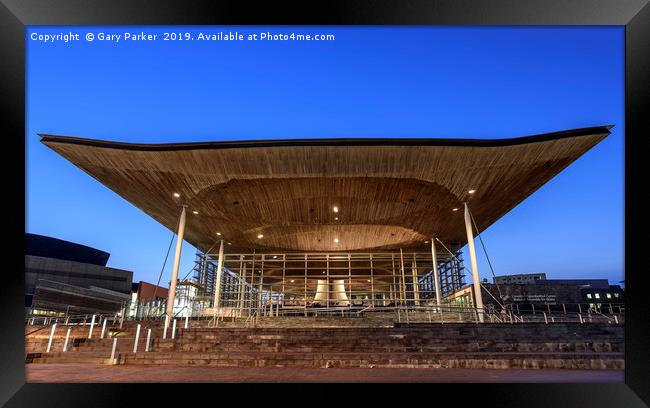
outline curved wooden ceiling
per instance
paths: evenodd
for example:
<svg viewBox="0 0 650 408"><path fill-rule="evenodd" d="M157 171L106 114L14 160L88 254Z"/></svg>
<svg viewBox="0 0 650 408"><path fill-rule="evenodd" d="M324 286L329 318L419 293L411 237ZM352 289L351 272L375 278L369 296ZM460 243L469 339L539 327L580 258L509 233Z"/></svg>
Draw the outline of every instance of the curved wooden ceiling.
<svg viewBox="0 0 650 408"><path fill-rule="evenodd" d="M468 200L480 231L484 230L608 135L611 125L509 139L324 139L158 144L134 144L40 134L43 143L171 230L176 230L181 204L188 206L185 240L205 251L222 237L232 245L227 250L347 251L426 247L425 241L434 235L448 244L466 244L462 203Z"/></svg>

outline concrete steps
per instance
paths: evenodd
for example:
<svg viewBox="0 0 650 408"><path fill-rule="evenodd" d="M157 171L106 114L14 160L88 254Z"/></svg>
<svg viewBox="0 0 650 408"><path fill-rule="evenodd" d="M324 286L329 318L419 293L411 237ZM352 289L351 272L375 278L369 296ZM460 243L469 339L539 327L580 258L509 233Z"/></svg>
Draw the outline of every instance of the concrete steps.
<svg viewBox="0 0 650 408"><path fill-rule="evenodd" d="M77 363L232 367L307 367L316 368L339 367L518 368L620 369L624 368L624 325L560 323L548 325L536 323L504 324L489 324L457 323L453 324L399 324L394 327L348 327L328 328L306 327L295 328L279 327L236 328L222 327L213 328L193 327L178 330L177 339L162 339L162 328L154 328L152 335L152 351L144 352L146 335L141 332L138 354L132 354L135 326L125 328L118 338L115 362L109 360L113 338L81 340L70 352L63 353L57 343L53 345L51 353L28 353L26 362L39 363Z"/></svg>

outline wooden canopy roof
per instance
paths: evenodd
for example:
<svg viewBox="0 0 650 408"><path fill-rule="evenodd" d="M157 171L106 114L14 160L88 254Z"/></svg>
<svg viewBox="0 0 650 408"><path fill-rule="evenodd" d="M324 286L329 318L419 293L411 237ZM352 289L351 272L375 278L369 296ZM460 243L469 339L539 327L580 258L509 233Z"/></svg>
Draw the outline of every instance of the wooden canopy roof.
<svg viewBox="0 0 650 408"><path fill-rule="evenodd" d="M466 244L462 202L468 202L480 231L484 230L608 135L611 125L508 139L321 139L240 141L160 144L136 144L40 134L43 143L171 230L176 230L181 206L188 205L185 240L204 251L221 238L231 245L227 250L246 249L296 251L350 251L426 247L425 241L434 236L449 244Z"/></svg>

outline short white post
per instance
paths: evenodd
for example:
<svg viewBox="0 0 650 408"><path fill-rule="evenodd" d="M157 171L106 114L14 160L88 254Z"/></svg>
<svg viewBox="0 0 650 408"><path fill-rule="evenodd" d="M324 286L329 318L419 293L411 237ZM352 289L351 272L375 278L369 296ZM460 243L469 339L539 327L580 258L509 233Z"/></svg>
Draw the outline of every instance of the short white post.
<svg viewBox="0 0 650 408"><path fill-rule="evenodd" d="M581 314L578 315L579 317L580 324L583 324L583 319L581 315Z"/></svg>
<svg viewBox="0 0 650 408"><path fill-rule="evenodd" d="M171 338L174 339L175 337L176 330L176 326L177 320L175 319L173 319L172 329Z"/></svg>
<svg viewBox="0 0 650 408"><path fill-rule="evenodd" d="M89 340L92 336L92 332L95 324L95 320L96 316L94 313L92 316L92 318L89 331L88 338Z"/></svg>
<svg viewBox="0 0 650 408"><path fill-rule="evenodd" d="M166 339L167 335L167 332L169 324L169 319L168 315L165 315L164 329L163 334L163 339Z"/></svg>
<svg viewBox="0 0 650 408"><path fill-rule="evenodd" d="M117 340L118 340L117 337L115 337L113 342L111 354L110 359L112 364L113 362L114 364L115 352L116 352Z"/></svg>
<svg viewBox="0 0 650 408"><path fill-rule="evenodd" d="M47 348L46 352L49 353L51 348L51 345L53 340L53 336L55 332L57 324L55 323L52 327L51 333L50 334Z"/></svg>
<svg viewBox="0 0 650 408"><path fill-rule="evenodd" d="M142 325L138 324L136 330L135 339L134 344L133 353L136 353L138 348L139 337L140 333L141 326Z"/></svg>
<svg viewBox="0 0 650 408"><path fill-rule="evenodd" d="M188 313L185 318L185 323L184 328L187 329L188 329L189 317L189 313Z"/></svg>
<svg viewBox="0 0 650 408"><path fill-rule="evenodd" d="M105 334L106 329L107 319L104 319L103 321L101 333L100 338L103 339Z"/></svg>
<svg viewBox="0 0 650 408"><path fill-rule="evenodd" d="M545 323L546 324L548 324L548 320L547 317L546 312L543 312Z"/></svg>
<svg viewBox="0 0 650 408"><path fill-rule="evenodd" d="M32 317L31 321L31 325L34 325L34 319L36 318Z"/></svg>
<svg viewBox="0 0 650 408"><path fill-rule="evenodd" d="M70 332L71 332L71 328L68 328L65 339L63 347L63 352L66 352L67 350L67 346L69 338Z"/></svg>
<svg viewBox="0 0 650 408"><path fill-rule="evenodd" d="M614 319L616 324L620 323L618 322L618 318L617 315L614 315Z"/></svg>
<svg viewBox="0 0 650 408"><path fill-rule="evenodd" d="M151 333L151 329L148 329L147 334L146 342L145 347L145 352L149 352L150 350L150 343Z"/></svg>

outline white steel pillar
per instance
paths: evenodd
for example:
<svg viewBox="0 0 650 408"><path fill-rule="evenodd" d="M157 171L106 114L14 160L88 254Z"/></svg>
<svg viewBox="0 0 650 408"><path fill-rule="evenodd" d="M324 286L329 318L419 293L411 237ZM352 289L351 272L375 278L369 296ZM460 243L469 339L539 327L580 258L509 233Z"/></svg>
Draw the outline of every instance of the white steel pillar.
<svg viewBox="0 0 650 408"><path fill-rule="evenodd" d="M213 316L216 317L217 309L219 306L221 298L221 285L223 264L224 244L224 240L221 240L218 258L217 272L215 284L214 295L213 310Z"/></svg>
<svg viewBox="0 0 650 408"><path fill-rule="evenodd" d="M419 290L419 284L417 272L417 262L414 256L414 259L412 263L412 284L414 303L415 307L420 305Z"/></svg>
<svg viewBox="0 0 650 408"><path fill-rule="evenodd" d="M180 263L181 252L185 227L186 213L186 206L183 206L180 217L177 235L177 241L175 250L172 274L168 296L167 305L167 311L166 313L169 318L173 318L173 311L175 296L176 286L178 278L178 271Z"/></svg>
<svg viewBox="0 0 650 408"><path fill-rule="evenodd" d="M478 273L478 269L474 243L474 239L471 218L468 205L465 201L464 206L464 217L470 258L472 270L473 282L476 305L478 313L479 320L482 324L484 320L483 309L483 305L480 282Z"/></svg>
<svg viewBox="0 0 650 408"><path fill-rule="evenodd" d="M441 300L440 283L438 271L438 266L436 254L435 241L436 237L431 237L431 249L433 265L433 272L434 284L436 299L436 305L439 306L441 305Z"/></svg>

